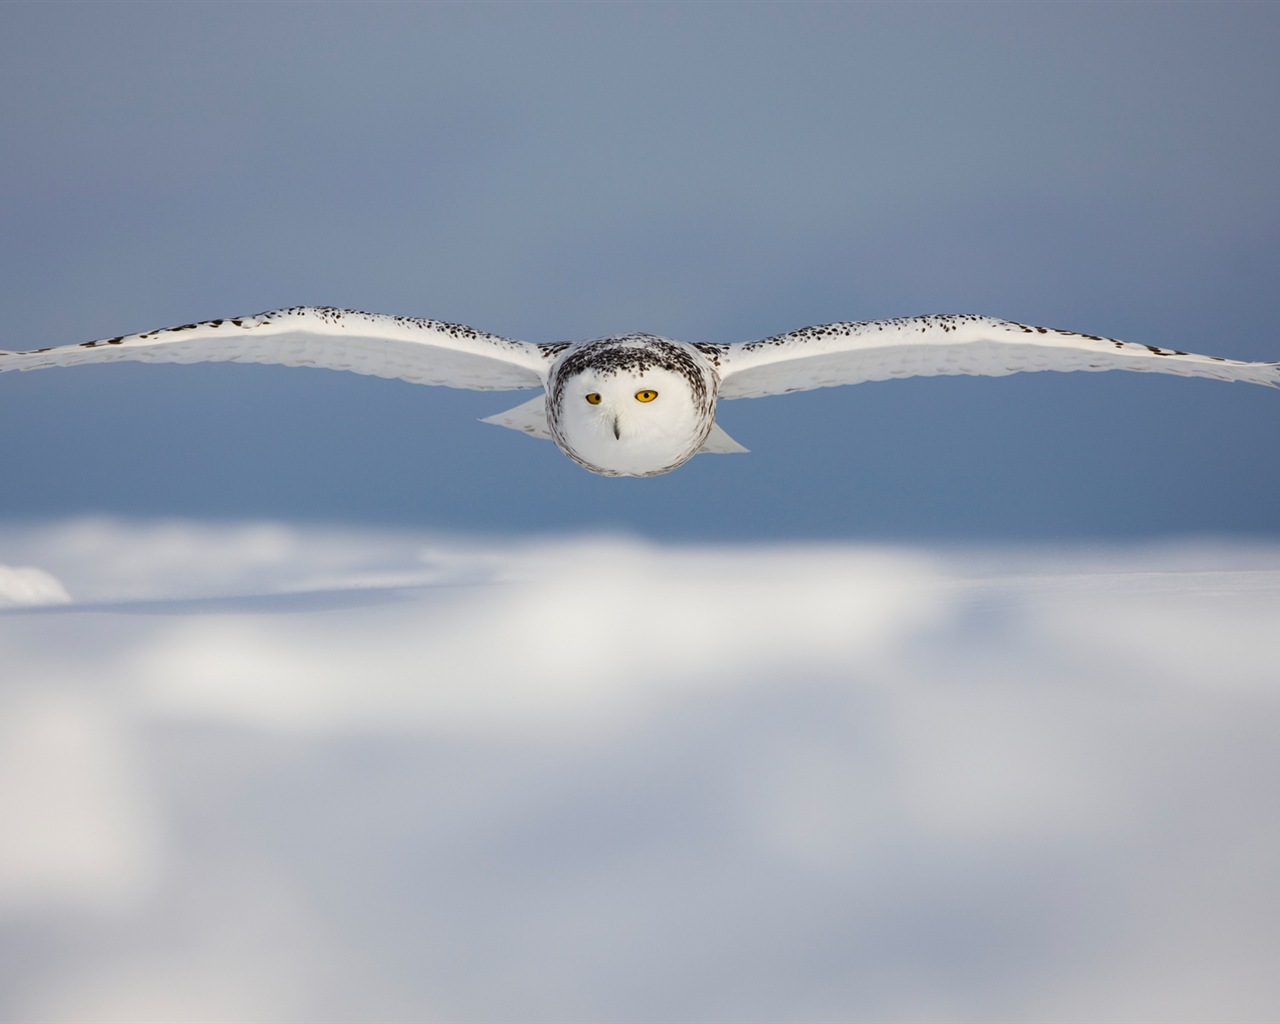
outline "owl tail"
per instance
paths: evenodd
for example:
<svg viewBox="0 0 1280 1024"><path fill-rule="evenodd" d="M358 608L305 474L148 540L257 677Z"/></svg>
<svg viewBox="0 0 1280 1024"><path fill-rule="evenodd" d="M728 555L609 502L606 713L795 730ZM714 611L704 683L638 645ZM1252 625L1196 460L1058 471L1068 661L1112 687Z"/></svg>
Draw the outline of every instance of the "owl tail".
<svg viewBox="0 0 1280 1024"><path fill-rule="evenodd" d="M549 440L553 439L547 421L545 402L545 395L540 392L537 397L502 413L483 418L481 422L489 423L517 430L535 437Z"/></svg>
<svg viewBox="0 0 1280 1024"><path fill-rule="evenodd" d="M719 454L745 453L750 450L733 440L718 424L713 423L711 431L706 440L698 450L698 454L708 453Z"/></svg>

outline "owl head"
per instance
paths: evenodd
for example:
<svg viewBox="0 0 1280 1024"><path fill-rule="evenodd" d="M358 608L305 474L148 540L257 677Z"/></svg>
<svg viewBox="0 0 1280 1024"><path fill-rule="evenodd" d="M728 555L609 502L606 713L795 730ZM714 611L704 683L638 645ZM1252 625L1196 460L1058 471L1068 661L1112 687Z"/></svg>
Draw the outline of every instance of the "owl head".
<svg viewBox="0 0 1280 1024"><path fill-rule="evenodd" d="M598 340L575 350L553 369L547 391L548 421L557 444L572 459L591 471L604 475L650 476L672 471L693 456L707 438L713 424L717 377L704 356L691 346L642 334Z"/></svg>

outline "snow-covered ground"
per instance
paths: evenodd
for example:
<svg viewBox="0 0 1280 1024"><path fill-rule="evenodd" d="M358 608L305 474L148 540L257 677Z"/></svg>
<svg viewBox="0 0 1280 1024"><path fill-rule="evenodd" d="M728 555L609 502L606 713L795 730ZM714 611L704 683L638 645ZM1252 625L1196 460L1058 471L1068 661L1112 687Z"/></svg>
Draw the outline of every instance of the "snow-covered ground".
<svg viewBox="0 0 1280 1024"><path fill-rule="evenodd" d="M0 1018L18 1021L384 1021L1274 1020L1280 991L1280 545L1207 543L1065 551L999 549L940 551L846 545L678 547L614 538L504 542L284 526L86 521L0 529Z"/></svg>

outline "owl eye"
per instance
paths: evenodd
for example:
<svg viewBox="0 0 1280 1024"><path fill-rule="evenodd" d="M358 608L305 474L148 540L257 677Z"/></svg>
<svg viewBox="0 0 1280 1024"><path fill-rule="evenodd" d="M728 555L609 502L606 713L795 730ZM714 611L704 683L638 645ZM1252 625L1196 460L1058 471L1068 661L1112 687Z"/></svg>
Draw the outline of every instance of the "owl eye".
<svg viewBox="0 0 1280 1024"><path fill-rule="evenodd" d="M643 403L652 402L658 395L657 390L643 389L635 393L636 400Z"/></svg>
<svg viewBox="0 0 1280 1024"><path fill-rule="evenodd" d="M598 393L590 393L585 396L588 403L594 405L599 405L602 400L602 396Z"/></svg>

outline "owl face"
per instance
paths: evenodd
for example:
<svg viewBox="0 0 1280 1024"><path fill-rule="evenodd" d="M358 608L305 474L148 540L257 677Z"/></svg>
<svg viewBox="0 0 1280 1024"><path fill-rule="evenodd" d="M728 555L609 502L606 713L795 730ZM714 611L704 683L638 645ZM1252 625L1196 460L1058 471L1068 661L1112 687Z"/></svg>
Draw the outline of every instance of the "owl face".
<svg viewBox="0 0 1280 1024"><path fill-rule="evenodd" d="M696 351L691 357L679 343L667 343L672 349L653 359L652 352L616 338L582 349L554 375L548 391L548 419L556 442L571 459L601 475L652 476L673 470L693 456L706 439L714 418L714 375Z"/></svg>

